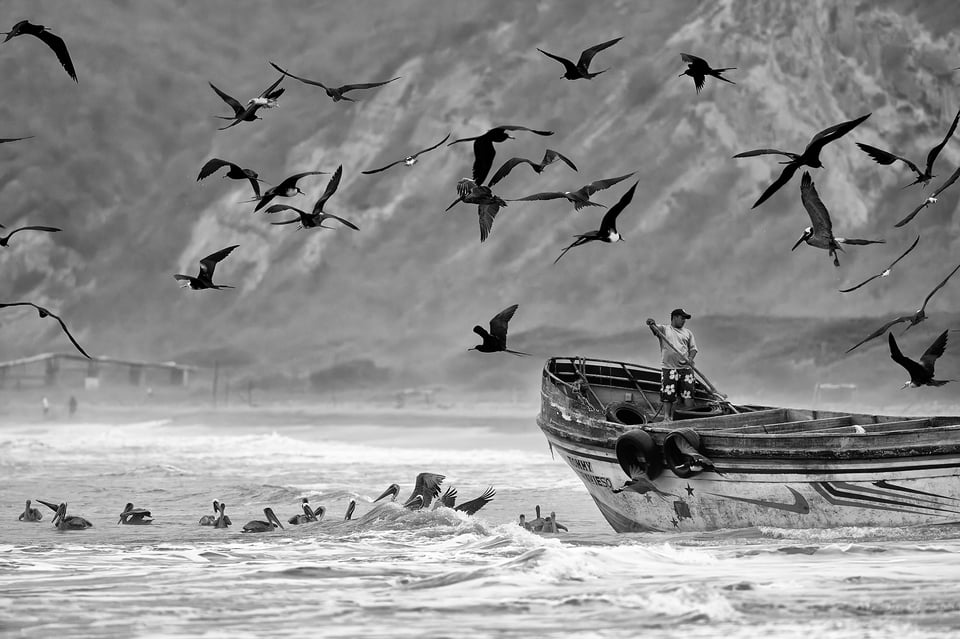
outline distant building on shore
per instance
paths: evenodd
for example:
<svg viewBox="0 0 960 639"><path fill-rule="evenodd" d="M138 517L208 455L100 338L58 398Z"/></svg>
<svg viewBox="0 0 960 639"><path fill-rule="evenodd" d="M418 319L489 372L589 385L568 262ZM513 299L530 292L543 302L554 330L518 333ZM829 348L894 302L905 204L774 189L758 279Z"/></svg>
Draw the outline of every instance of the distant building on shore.
<svg viewBox="0 0 960 639"><path fill-rule="evenodd" d="M198 367L168 362L148 362L106 357L88 359L74 353L65 352L61 353L45 353L0 363L0 388L9 389L59 386L70 387L81 387L87 390L97 390L103 385L109 386L126 385L138 386L142 385L188 387L192 372L198 371Z"/></svg>

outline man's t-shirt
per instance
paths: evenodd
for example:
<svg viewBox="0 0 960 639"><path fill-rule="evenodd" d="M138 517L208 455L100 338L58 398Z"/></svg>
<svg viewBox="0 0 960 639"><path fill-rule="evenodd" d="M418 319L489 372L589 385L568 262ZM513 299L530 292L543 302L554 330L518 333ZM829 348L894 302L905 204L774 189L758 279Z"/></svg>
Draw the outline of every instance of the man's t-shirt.
<svg viewBox="0 0 960 639"><path fill-rule="evenodd" d="M675 328L671 325L661 325L657 324L665 339L689 360L690 352L697 349L693 334L688 328ZM681 362L681 356L666 344L664 344L664 338L660 338L662 366L665 368L680 368L688 365Z"/></svg>

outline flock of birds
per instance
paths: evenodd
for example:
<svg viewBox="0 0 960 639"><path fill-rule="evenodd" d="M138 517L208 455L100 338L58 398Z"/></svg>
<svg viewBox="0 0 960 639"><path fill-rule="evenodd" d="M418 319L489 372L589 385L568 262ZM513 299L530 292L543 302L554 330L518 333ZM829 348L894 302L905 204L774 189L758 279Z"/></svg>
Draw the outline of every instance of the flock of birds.
<svg viewBox="0 0 960 639"><path fill-rule="evenodd" d="M457 197L447 210L461 203L476 204L481 243L488 239L498 212L513 201L567 200L575 210L605 206L590 197L631 177L635 172L598 180L569 191L540 192L514 199L504 199L491 190L517 167L525 163L538 175L553 163L560 163L577 172L576 164L561 152L547 148L540 162L521 157L510 157L491 176L497 145L513 138L512 132L548 136L554 132L517 125L498 125L480 134L448 141L449 133L441 140L384 166L362 171L366 176L381 173L401 164L414 166L418 158L441 147L472 141L473 155L472 174L457 181ZM309 212L288 204L271 204L274 200L305 194L299 185L302 180L327 173L319 170L297 173L261 192L259 173L223 158L212 158L203 165L196 180L200 181L227 167L224 178L249 182L253 192L254 211L270 215L287 211L297 215L271 224L278 225L298 224L301 229L334 229L330 221L357 232L356 223L324 210L339 186L344 168L340 165ZM261 119L261 110L275 108L285 89L280 86L286 77L323 90L332 101L355 101L348 93L375 89L400 80L400 76L383 81L342 85L337 88L296 74L273 62L269 63L281 75L262 92L245 103L210 83L211 89L232 109L232 115L214 116L228 121L220 130ZM734 159L776 154L787 158L779 175L762 193L752 207L756 209L790 181L801 168L823 169L820 155L824 148L850 133L871 116L867 114L826 128L813 136L801 153L766 147L738 153ZM804 244L827 251L837 267L842 245L866 245L886 243L883 239L846 238L835 235L828 210L819 195L809 171L804 170L800 182L801 201L811 221L792 249ZM593 242L614 243L624 240L617 228L617 220L631 202L639 181L635 181L604 214L597 229L582 232L556 256L555 265L569 250ZM938 156L952 136L960 119L959 110L943 140L929 151L923 169L906 157L871 145L857 145L879 165L905 164L916 176L911 185L925 186L934 178L933 169ZM906 368L912 378L906 386L941 385L947 381L934 379L934 362L944 353L947 332L942 333L916 362L901 354L892 332L888 338L892 359ZM43 26L22 20L5 33L4 43L19 36L32 35L48 45L73 81L79 80L64 40ZM622 38L618 37L583 50L576 62L538 48L541 54L562 64L566 80L592 80L609 70L590 71L595 55L617 44ZM470 350L527 355L506 347L507 325L518 307L513 304L490 320L490 331L478 325L473 329L484 341ZM197 290L234 288L213 282L215 268L239 246L232 244L201 259L198 275L174 274L182 286ZM681 52L686 68L680 76L690 76L699 95L708 77L735 85L722 74L737 67L713 68L704 58ZM960 269L959 264L931 291L917 312L892 319L847 351L881 336L897 323L908 322L907 330L926 319L925 309L932 296ZM895 227L905 226L960 177L960 167ZM42 317L54 317L80 353L88 357L59 316L31 302L0 303L0 307L33 306ZM891 272L892 268L918 246L919 236L908 249L881 272L841 292L850 293ZM0 239L0 246L7 246L14 234L25 231L56 233L60 228L32 225L14 229ZM0 139L0 144L28 139L28 137Z"/></svg>

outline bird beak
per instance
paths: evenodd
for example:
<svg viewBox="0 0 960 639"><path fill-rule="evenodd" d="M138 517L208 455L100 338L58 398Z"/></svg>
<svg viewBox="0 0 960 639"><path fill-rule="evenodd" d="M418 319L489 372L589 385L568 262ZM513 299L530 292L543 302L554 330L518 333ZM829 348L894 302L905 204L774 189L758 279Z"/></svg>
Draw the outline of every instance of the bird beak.
<svg viewBox="0 0 960 639"><path fill-rule="evenodd" d="M625 241L625 239L623 235L622 234L618 236L618 241Z"/></svg>
<svg viewBox="0 0 960 639"><path fill-rule="evenodd" d="M806 234L803 234L792 247L791 251L795 250L801 243L803 243L807 236Z"/></svg>
<svg viewBox="0 0 960 639"><path fill-rule="evenodd" d="M906 382L901 386L900 390L903 390L907 388L911 385L911 382L909 381L907 382Z"/></svg>

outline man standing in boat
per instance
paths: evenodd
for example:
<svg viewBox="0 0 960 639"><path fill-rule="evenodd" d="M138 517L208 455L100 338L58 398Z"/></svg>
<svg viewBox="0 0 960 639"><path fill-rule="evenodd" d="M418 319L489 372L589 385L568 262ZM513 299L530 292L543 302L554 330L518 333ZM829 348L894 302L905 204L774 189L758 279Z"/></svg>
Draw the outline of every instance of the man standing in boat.
<svg viewBox="0 0 960 639"><path fill-rule="evenodd" d="M662 367L661 398L664 410L664 421L673 421L675 403L680 399L686 407L692 405L692 394L694 387L694 376L691 366L698 351L693 333L684 327L686 320L692 317L681 308L676 308L671 313L670 325L658 325L651 317L645 321L660 342Z"/></svg>

